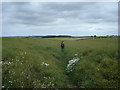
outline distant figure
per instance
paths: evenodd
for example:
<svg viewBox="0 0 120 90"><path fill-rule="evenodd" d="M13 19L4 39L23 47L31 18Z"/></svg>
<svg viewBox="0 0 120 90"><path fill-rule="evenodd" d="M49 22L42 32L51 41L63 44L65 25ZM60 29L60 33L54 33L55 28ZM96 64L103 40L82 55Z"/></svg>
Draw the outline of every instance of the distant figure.
<svg viewBox="0 0 120 90"><path fill-rule="evenodd" d="M64 42L65 41L62 41L61 44L61 50L64 50L64 45L65 47Z"/></svg>

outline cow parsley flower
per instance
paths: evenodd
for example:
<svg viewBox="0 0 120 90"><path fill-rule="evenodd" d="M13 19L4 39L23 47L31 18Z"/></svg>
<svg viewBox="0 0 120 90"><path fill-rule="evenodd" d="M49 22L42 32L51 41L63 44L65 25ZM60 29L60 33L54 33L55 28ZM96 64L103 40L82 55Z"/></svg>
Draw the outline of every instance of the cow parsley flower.
<svg viewBox="0 0 120 90"><path fill-rule="evenodd" d="M43 61L41 65L44 66L49 66L49 64L44 62Z"/></svg>
<svg viewBox="0 0 120 90"><path fill-rule="evenodd" d="M71 60L68 61L67 68L66 70L68 73L73 71L74 67L75 64L80 60L77 56L79 55L77 54L75 54L75 57Z"/></svg>

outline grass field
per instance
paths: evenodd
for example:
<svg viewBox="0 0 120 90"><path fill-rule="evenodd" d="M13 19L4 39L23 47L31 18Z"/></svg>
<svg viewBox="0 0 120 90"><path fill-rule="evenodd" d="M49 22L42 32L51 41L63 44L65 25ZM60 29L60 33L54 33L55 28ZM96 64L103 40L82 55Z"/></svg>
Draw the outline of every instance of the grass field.
<svg viewBox="0 0 120 90"><path fill-rule="evenodd" d="M118 79L120 79L120 77L118 74L118 42L116 37L112 37L114 38L101 38L78 40L80 39L72 40L65 40L65 48L63 52L62 52L60 47L61 39L51 39L43 38L45 39L37 38L3 38L2 41L2 76L3 74L2 83L2 87L11 88L15 87L18 88L49 88L70 88L74 87L79 88L117 88L118 86ZM73 71L67 74L65 70L69 60L73 58L76 53L80 59L80 61L76 63L76 64Z"/></svg>

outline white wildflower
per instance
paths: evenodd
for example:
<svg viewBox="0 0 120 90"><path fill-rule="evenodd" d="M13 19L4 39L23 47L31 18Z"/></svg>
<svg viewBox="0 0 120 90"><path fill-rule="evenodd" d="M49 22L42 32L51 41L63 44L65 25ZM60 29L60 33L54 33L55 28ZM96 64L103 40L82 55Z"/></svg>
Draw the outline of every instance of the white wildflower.
<svg viewBox="0 0 120 90"><path fill-rule="evenodd" d="M73 70L74 65L80 60L77 56L79 54L75 54L76 58L75 56L72 60L69 61L67 67L66 71L68 72L72 72Z"/></svg>
<svg viewBox="0 0 120 90"><path fill-rule="evenodd" d="M15 74L15 72L12 73Z"/></svg>
<svg viewBox="0 0 120 90"><path fill-rule="evenodd" d="M78 56L78 54L75 54L75 56Z"/></svg>
<svg viewBox="0 0 120 90"><path fill-rule="evenodd" d="M43 61L41 65L44 65L44 63Z"/></svg>
<svg viewBox="0 0 120 90"><path fill-rule="evenodd" d="M44 79L47 79L47 77L44 77Z"/></svg>
<svg viewBox="0 0 120 90"><path fill-rule="evenodd" d="M12 81L9 81L9 83L12 83Z"/></svg>
<svg viewBox="0 0 120 90"><path fill-rule="evenodd" d="M54 86L54 84L51 85Z"/></svg>
<svg viewBox="0 0 120 90"><path fill-rule="evenodd" d="M0 61L0 64L2 64L2 61Z"/></svg>
<svg viewBox="0 0 120 90"><path fill-rule="evenodd" d="M8 73L11 73L11 71L8 71Z"/></svg>
<svg viewBox="0 0 120 90"><path fill-rule="evenodd" d="M51 85L51 82L50 83Z"/></svg>
<svg viewBox="0 0 120 90"><path fill-rule="evenodd" d="M8 62L8 65L12 64L10 63L12 62Z"/></svg>
<svg viewBox="0 0 120 90"><path fill-rule="evenodd" d="M21 73L24 74L24 72Z"/></svg>
<svg viewBox="0 0 120 90"><path fill-rule="evenodd" d="M41 65L48 66L50 65L44 62L43 61Z"/></svg>
<svg viewBox="0 0 120 90"><path fill-rule="evenodd" d="M18 61L20 60L16 59L17 62L20 62Z"/></svg>
<svg viewBox="0 0 120 90"><path fill-rule="evenodd" d="M46 66L49 66L49 64L45 63Z"/></svg>

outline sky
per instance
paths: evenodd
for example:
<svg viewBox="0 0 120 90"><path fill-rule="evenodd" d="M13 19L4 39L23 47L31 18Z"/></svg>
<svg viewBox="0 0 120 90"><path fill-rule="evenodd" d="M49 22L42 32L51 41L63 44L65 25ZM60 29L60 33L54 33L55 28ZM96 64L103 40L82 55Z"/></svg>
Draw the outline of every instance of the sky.
<svg viewBox="0 0 120 90"><path fill-rule="evenodd" d="M41 35L63 35L82 36L88 36L95 35L99 36L106 35L117 35L118 33L118 3L116 2L3 2L2 5L2 36L22 36Z"/></svg>

